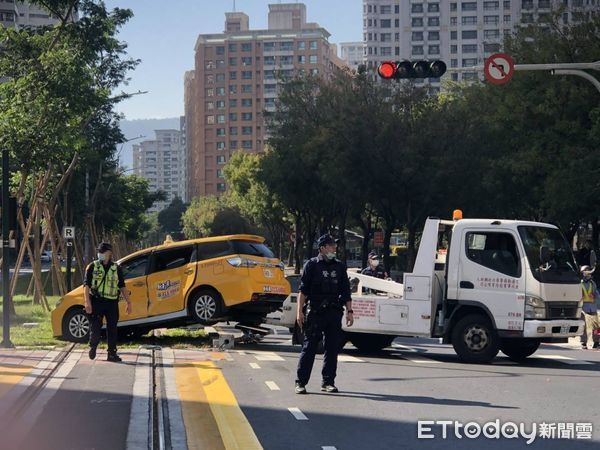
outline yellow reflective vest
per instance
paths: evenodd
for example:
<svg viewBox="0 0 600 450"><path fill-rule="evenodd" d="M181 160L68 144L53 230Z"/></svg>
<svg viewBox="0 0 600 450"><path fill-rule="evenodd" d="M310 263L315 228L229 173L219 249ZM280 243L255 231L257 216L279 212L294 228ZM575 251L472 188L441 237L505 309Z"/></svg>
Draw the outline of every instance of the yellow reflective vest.
<svg viewBox="0 0 600 450"><path fill-rule="evenodd" d="M100 261L96 260L93 264L93 270L91 290L96 295L103 298L111 300L118 300L119 296L118 277L118 273L117 264L112 261L105 276L105 267Z"/></svg>

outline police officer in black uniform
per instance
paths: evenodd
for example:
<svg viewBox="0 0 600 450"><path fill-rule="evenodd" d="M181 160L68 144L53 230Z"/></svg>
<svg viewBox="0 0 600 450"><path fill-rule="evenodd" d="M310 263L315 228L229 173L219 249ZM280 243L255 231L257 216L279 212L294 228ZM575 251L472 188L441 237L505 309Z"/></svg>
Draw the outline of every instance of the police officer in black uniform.
<svg viewBox="0 0 600 450"><path fill-rule="evenodd" d="M371 251L368 256L368 266L364 269L363 269L361 273L367 275L382 279L387 278L387 274L384 270L379 263L380 263L378 255L375 251Z"/></svg>
<svg viewBox="0 0 600 450"><path fill-rule="evenodd" d="M342 321L344 305L346 309L346 322L348 327L353 324L353 317L351 293L346 267L336 257L337 243L329 234L320 237L318 241L319 255L306 263L303 269L297 306L297 322L303 329L305 337L298 365L295 392L299 394L306 394L306 385L309 380L318 346L324 337L324 362L322 372L322 391L333 393L338 392L335 383L338 356L342 335Z"/></svg>

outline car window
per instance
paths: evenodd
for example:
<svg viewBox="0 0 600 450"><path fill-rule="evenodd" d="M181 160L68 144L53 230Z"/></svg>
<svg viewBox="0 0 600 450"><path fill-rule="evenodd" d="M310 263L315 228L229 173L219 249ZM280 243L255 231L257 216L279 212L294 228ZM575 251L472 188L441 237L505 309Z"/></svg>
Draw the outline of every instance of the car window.
<svg viewBox="0 0 600 450"><path fill-rule="evenodd" d="M514 277L520 277L521 273L520 259L515 240L511 234L498 232L469 232L467 235L466 250L468 259L476 263L493 270Z"/></svg>
<svg viewBox="0 0 600 450"><path fill-rule="evenodd" d="M189 245L166 250L158 251L153 254L150 274L154 273L174 269L189 264L195 257L195 245Z"/></svg>
<svg viewBox="0 0 600 450"><path fill-rule="evenodd" d="M229 242L227 241L218 241L216 242L212 242L202 243L198 244L198 261L201 261L214 258L226 256L235 254Z"/></svg>
<svg viewBox="0 0 600 450"><path fill-rule="evenodd" d="M126 261L120 264L125 280L129 279L145 276L147 271L148 264L149 258L149 254L146 254Z"/></svg>
<svg viewBox="0 0 600 450"><path fill-rule="evenodd" d="M261 243L253 241L237 240L232 240L231 243L233 247L236 254L243 255L256 256L268 258L275 258L275 256L271 250L265 245Z"/></svg>

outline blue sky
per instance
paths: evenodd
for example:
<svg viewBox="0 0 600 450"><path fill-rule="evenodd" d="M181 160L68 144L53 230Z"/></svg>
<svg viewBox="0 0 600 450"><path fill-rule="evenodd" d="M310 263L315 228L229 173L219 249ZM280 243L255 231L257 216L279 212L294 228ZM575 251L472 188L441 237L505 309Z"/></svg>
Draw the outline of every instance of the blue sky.
<svg viewBox="0 0 600 450"><path fill-rule="evenodd" d="M226 12L233 10L233 0L106 0L108 8L131 8L136 16L121 30L120 39L128 43L130 56L143 60L136 70L130 74L131 82L125 88L126 92L149 91L148 94L137 96L122 103L118 109L129 119L177 117L183 113L183 77L185 71L193 68L194 47L197 36L203 33L218 33L223 31ZM307 21L319 23L331 33L330 41L335 43L362 40L362 0L303 0L307 7ZM279 2L272 0L236 0L236 9L250 15L250 28L262 29L267 27L268 4Z"/></svg>

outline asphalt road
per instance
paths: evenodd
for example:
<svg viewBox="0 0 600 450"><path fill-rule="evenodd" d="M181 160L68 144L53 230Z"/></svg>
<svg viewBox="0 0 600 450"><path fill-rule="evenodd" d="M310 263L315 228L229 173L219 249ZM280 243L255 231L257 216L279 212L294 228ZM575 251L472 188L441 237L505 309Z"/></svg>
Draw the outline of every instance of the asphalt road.
<svg viewBox="0 0 600 450"><path fill-rule="evenodd" d="M320 393L321 356L318 356L308 388L309 394L304 396L294 394L295 371L300 349L292 346L288 332L268 337L260 344L239 346L232 352L233 360L222 364L223 373L264 449L368 449L461 448L493 448L600 449L600 400L599 396L600 352L546 344L524 364L517 364L500 354L491 365L473 365L459 363L451 347L430 339L397 339L392 347L376 355L361 354L348 343L339 365L336 383L341 391L337 394ZM523 427L529 437L516 437L509 427L496 438L485 438L482 430L478 439L467 438L457 421L463 424L475 422L481 426L497 420L485 432L496 437L495 429L511 422ZM592 439L542 439L543 432L585 437L586 425L578 430L577 423L592 423ZM423 428L421 433L435 436L429 439L418 439L418 420L431 421L452 421L447 427L447 439L442 438L444 424L430 425L430 430ZM468 429L476 436L477 427ZM537 428L531 436L534 422ZM525 442L534 438L530 446Z"/></svg>

